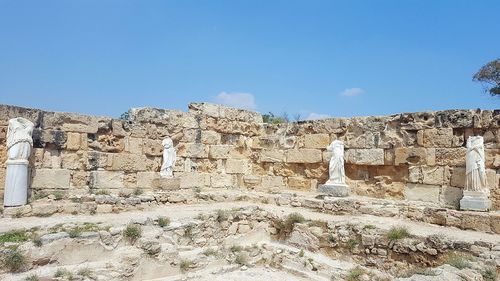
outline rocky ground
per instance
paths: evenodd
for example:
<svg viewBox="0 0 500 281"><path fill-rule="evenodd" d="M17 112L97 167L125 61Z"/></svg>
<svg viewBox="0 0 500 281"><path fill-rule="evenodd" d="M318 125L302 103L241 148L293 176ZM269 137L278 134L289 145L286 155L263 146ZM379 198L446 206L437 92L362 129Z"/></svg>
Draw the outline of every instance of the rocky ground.
<svg viewBox="0 0 500 281"><path fill-rule="evenodd" d="M146 208L127 208L113 213L89 213L85 215L74 215L58 211L50 216L10 216L6 211L0 221L0 249L3 261L0 280L273 280L488 280L496 280L500 262L500 235L489 232L445 226L401 215L401 209L408 208L405 204L366 198L352 198L336 202L335 208L324 208L331 202L329 198L314 199L306 194L294 194L291 200L286 193L269 195L273 200L253 199L244 194L233 200L206 200L150 205ZM357 208L340 207L340 202L363 202L362 206L376 210L369 214ZM227 199L229 195L199 194L198 198L220 196ZM58 204L49 200L40 204Z"/></svg>

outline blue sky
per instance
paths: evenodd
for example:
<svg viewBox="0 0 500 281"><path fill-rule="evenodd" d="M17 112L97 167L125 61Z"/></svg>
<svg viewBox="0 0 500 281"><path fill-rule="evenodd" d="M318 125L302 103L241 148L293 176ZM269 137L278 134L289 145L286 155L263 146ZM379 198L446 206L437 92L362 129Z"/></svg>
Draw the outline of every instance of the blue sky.
<svg viewBox="0 0 500 281"><path fill-rule="evenodd" d="M151 106L161 108L186 110L189 102L219 102L266 112L299 114L303 117L379 115L404 112L464 108L500 109L500 99L484 94L481 85L471 81L473 75L482 65L500 56L500 0L429 0L325 1L219 0L138 1L116 0L50 0L46 1L0 0L0 103L55 110L112 116L118 116L130 107Z"/></svg>

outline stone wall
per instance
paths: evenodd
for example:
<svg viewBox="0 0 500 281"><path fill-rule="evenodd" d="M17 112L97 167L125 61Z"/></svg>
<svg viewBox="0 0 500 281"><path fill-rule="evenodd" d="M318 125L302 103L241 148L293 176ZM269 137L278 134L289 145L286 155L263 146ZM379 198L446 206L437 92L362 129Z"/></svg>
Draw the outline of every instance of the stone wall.
<svg viewBox="0 0 500 281"><path fill-rule="evenodd" d="M126 194L138 189L148 191L190 188L244 188L276 192L288 190L312 191L321 183L327 180L329 155L325 147L334 139L344 140L348 183L356 194L375 197L430 201L449 207L457 207L464 183L466 140L469 135L481 135L485 139L487 172L494 208L500 210L500 110L454 110L431 112L409 113L378 117L338 118L282 124L264 124L260 114L207 103L192 103L187 112L147 108L131 109L128 120L89 116L70 113L52 112L4 105L0 105L0 189L4 187L6 148L7 119L20 116L31 120L37 125L34 134L34 150L31 162L33 193L57 190L72 194L104 191L117 194ZM162 154L161 140L167 135L172 137L177 150L178 160L174 171L175 180L163 180L159 178Z"/></svg>

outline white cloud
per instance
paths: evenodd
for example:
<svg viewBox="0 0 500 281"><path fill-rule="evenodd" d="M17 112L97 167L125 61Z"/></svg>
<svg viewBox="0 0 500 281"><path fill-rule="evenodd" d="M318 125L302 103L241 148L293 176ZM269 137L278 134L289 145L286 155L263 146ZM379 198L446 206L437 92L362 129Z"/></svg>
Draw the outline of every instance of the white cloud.
<svg viewBox="0 0 500 281"><path fill-rule="evenodd" d="M221 104L226 105L232 107L250 110L255 110L256 106L255 99L253 95L249 93L230 93L222 92L215 97L215 102Z"/></svg>
<svg viewBox="0 0 500 281"><path fill-rule="evenodd" d="M306 119L307 120L315 120L331 118L331 116L326 114L310 113Z"/></svg>
<svg viewBox="0 0 500 281"><path fill-rule="evenodd" d="M350 97L357 96L364 93L365 91L363 89L359 88L347 88L339 94L342 96Z"/></svg>

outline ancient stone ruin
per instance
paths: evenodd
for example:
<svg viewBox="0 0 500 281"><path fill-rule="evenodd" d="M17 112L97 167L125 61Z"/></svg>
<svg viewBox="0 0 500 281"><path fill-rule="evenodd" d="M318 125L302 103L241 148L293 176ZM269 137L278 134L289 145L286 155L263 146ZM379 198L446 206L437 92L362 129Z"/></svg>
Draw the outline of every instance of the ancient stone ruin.
<svg viewBox="0 0 500 281"><path fill-rule="evenodd" d="M264 123L261 114L208 103L192 103L187 112L149 108L132 108L124 119L117 119L0 105L0 197L4 205L0 222L0 280L366 280L497 280L500 262L500 110L453 110L399 114L387 116L342 118L274 124Z"/></svg>

